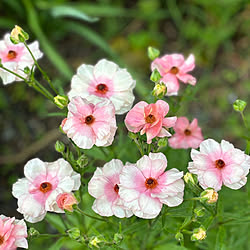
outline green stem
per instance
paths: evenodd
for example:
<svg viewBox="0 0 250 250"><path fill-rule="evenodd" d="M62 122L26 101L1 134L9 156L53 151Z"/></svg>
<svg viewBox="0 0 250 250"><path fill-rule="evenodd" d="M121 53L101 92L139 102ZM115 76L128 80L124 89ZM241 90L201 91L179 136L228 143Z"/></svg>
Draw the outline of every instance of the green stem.
<svg viewBox="0 0 250 250"><path fill-rule="evenodd" d="M134 141L141 154L141 156L144 156L144 153L142 149L140 144L137 139L134 139Z"/></svg>
<svg viewBox="0 0 250 250"><path fill-rule="evenodd" d="M21 79L27 83L28 83L27 79L26 79L20 75L6 68L2 65L0 65L0 69L1 68L10 73Z"/></svg>
<svg viewBox="0 0 250 250"><path fill-rule="evenodd" d="M93 216L90 215L84 212L83 212L78 206L75 210L79 212L81 214L88 217L96 220L103 221L107 223L110 223L115 224L105 219L100 218Z"/></svg>
<svg viewBox="0 0 250 250"><path fill-rule="evenodd" d="M247 140L246 144L247 143L245 151L245 154L249 155L250 153L250 140Z"/></svg>
<svg viewBox="0 0 250 250"><path fill-rule="evenodd" d="M45 94L49 97L47 98L50 99L54 104L54 96L44 87L36 80L34 78L34 81L39 88L45 93L47 93Z"/></svg>
<svg viewBox="0 0 250 250"><path fill-rule="evenodd" d="M40 234L38 235L34 236L36 237L32 237L32 239L46 237L47 238L48 237L52 237L50 238L54 237L52 238L57 237L66 237L69 235L65 234Z"/></svg>
<svg viewBox="0 0 250 250"><path fill-rule="evenodd" d="M58 92L53 85L51 81L46 72L42 70L42 69L35 58L32 52L29 48L26 42L24 40L24 44L27 49L32 57L33 60L35 64L39 70L42 74L44 78L49 84L49 85L54 92L58 95Z"/></svg>

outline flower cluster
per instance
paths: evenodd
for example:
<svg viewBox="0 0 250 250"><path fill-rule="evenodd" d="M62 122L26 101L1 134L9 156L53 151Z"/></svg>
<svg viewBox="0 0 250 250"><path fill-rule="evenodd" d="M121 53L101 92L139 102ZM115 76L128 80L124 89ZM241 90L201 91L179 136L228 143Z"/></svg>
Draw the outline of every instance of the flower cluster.
<svg viewBox="0 0 250 250"><path fill-rule="evenodd" d="M88 191L96 199L92 207L95 212L103 216L110 216L114 215L121 218L125 217L129 217L133 214L141 218L152 219L159 215L163 204L165 204L170 207L177 206L182 203L184 191L184 183L182 179L183 173L176 169L172 169L165 172L167 165L167 158L161 153L150 153L149 156L144 156L134 164L127 163L124 167L120 160L115 159L105 164L103 168L99 168L98 167L88 185Z"/></svg>

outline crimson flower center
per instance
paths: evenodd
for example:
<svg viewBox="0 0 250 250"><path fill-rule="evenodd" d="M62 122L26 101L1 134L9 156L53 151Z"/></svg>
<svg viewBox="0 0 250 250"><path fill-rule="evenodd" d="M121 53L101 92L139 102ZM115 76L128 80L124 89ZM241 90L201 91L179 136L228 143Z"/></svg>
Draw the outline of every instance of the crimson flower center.
<svg viewBox="0 0 250 250"><path fill-rule="evenodd" d="M151 114L149 114L145 119L146 122L151 124L155 122L156 120L155 116Z"/></svg>
<svg viewBox="0 0 250 250"><path fill-rule="evenodd" d="M11 60L16 58L17 57L17 53L15 51L11 50L9 52L8 50L7 58Z"/></svg>
<svg viewBox="0 0 250 250"><path fill-rule="evenodd" d="M107 86L105 83L101 83L97 85L96 88L96 92L101 93L99 94L104 94L108 91L108 87Z"/></svg>
<svg viewBox="0 0 250 250"><path fill-rule="evenodd" d="M118 194L119 190L119 186L116 184L114 187L114 191Z"/></svg>
<svg viewBox="0 0 250 250"><path fill-rule="evenodd" d="M42 183L41 183L40 187L40 191L44 193L46 193L52 189L52 184L48 182L44 182Z"/></svg>
<svg viewBox="0 0 250 250"><path fill-rule="evenodd" d="M191 135L191 131L189 129L185 129L184 134L187 136Z"/></svg>
<svg viewBox="0 0 250 250"><path fill-rule="evenodd" d="M92 124L94 122L95 118L91 115L90 115L86 117L85 118L85 123L88 125Z"/></svg>
<svg viewBox="0 0 250 250"><path fill-rule="evenodd" d="M170 70L170 73L175 74L175 75L178 74L179 70L178 68L174 66L174 68L173 66Z"/></svg>
<svg viewBox="0 0 250 250"><path fill-rule="evenodd" d="M1 246L4 242L4 236L0 236L0 244Z"/></svg>
<svg viewBox="0 0 250 250"><path fill-rule="evenodd" d="M145 182L145 184L146 188L151 189L155 188L158 184L157 180L151 177L149 178L147 178Z"/></svg>
<svg viewBox="0 0 250 250"><path fill-rule="evenodd" d="M221 169L225 167L225 162L221 159L217 160L215 162L215 167L219 169Z"/></svg>

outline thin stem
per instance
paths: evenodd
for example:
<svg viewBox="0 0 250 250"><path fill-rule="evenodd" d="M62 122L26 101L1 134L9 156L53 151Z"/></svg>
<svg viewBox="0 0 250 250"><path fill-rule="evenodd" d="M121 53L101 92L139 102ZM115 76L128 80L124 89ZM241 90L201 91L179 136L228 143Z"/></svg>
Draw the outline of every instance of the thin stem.
<svg viewBox="0 0 250 250"><path fill-rule="evenodd" d="M90 215L84 212L83 212L78 206L75 210L79 212L81 214L88 217L96 220L103 221L107 223L110 223L115 224L107 220L93 216Z"/></svg>
<svg viewBox="0 0 250 250"><path fill-rule="evenodd" d="M27 49L32 57L33 60L35 64L39 70L42 74L44 78L49 84L49 85L54 92L58 95L58 92L53 85L51 81L46 72L42 70L42 69L35 58L32 52L29 48L26 42L24 40L24 44Z"/></svg>
<svg viewBox="0 0 250 250"><path fill-rule="evenodd" d="M137 139L134 139L134 141L141 154L142 157L144 154L144 153L140 145L140 144Z"/></svg>
<svg viewBox="0 0 250 250"><path fill-rule="evenodd" d="M45 93L46 93L46 94L51 101L54 102L54 96L44 87L36 80L34 79L35 82L40 89Z"/></svg>
<svg viewBox="0 0 250 250"><path fill-rule="evenodd" d="M28 83L27 79L26 79L20 75L6 68L2 65L0 65L0 69L1 68L10 73L21 79L27 83Z"/></svg>
<svg viewBox="0 0 250 250"><path fill-rule="evenodd" d="M69 235L65 234L38 234L40 235L35 235L37 236L30 238L33 239L43 237L47 237L45 238L49 237L51 238L58 237L66 237Z"/></svg>

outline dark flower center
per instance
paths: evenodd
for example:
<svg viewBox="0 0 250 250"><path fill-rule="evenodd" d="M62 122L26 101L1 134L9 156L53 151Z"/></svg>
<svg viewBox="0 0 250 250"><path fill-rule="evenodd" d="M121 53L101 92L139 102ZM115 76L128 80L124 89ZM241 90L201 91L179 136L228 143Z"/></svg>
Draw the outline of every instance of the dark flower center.
<svg viewBox="0 0 250 250"><path fill-rule="evenodd" d="M187 136L191 135L191 131L189 129L185 129L184 134Z"/></svg>
<svg viewBox="0 0 250 250"><path fill-rule="evenodd" d="M145 186L150 189L151 189L155 188L158 184L157 180L153 178L149 177L151 178L147 178L145 182Z"/></svg>
<svg viewBox="0 0 250 250"><path fill-rule="evenodd" d="M118 194L119 190L119 186L116 184L114 187L114 191Z"/></svg>
<svg viewBox="0 0 250 250"><path fill-rule="evenodd" d="M92 124L94 122L95 118L91 115L87 116L85 119L85 123L88 125Z"/></svg>
<svg viewBox="0 0 250 250"><path fill-rule="evenodd" d="M11 60L16 58L17 57L17 53L15 51L11 50L10 50L7 55L7 58Z"/></svg>
<svg viewBox="0 0 250 250"><path fill-rule="evenodd" d="M4 237L2 236L0 236L0 244L1 246L4 242Z"/></svg>
<svg viewBox="0 0 250 250"><path fill-rule="evenodd" d="M221 159L217 160L215 162L215 167L219 169L221 169L225 167L225 162Z"/></svg>
<svg viewBox="0 0 250 250"><path fill-rule="evenodd" d="M150 114L145 118L145 120L147 123L151 123L151 124L155 122L156 119L154 115Z"/></svg>
<svg viewBox="0 0 250 250"><path fill-rule="evenodd" d="M52 189L52 187L51 183L47 182L42 182L44 183L41 183L40 187L40 191L44 193L46 193Z"/></svg>
<svg viewBox="0 0 250 250"><path fill-rule="evenodd" d="M178 74L179 70L178 68L174 66L174 68L173 66L170 70L170 73L175 74L175 75Z"/></svg>
<svg viewBox="0 0 250 250"><path fill-rule="evenodd" d="M101 83L97 85L96 88L96 92L100 93L101 94L105 94L108 90L108 88L106 84L102 83Z"/></svg>

